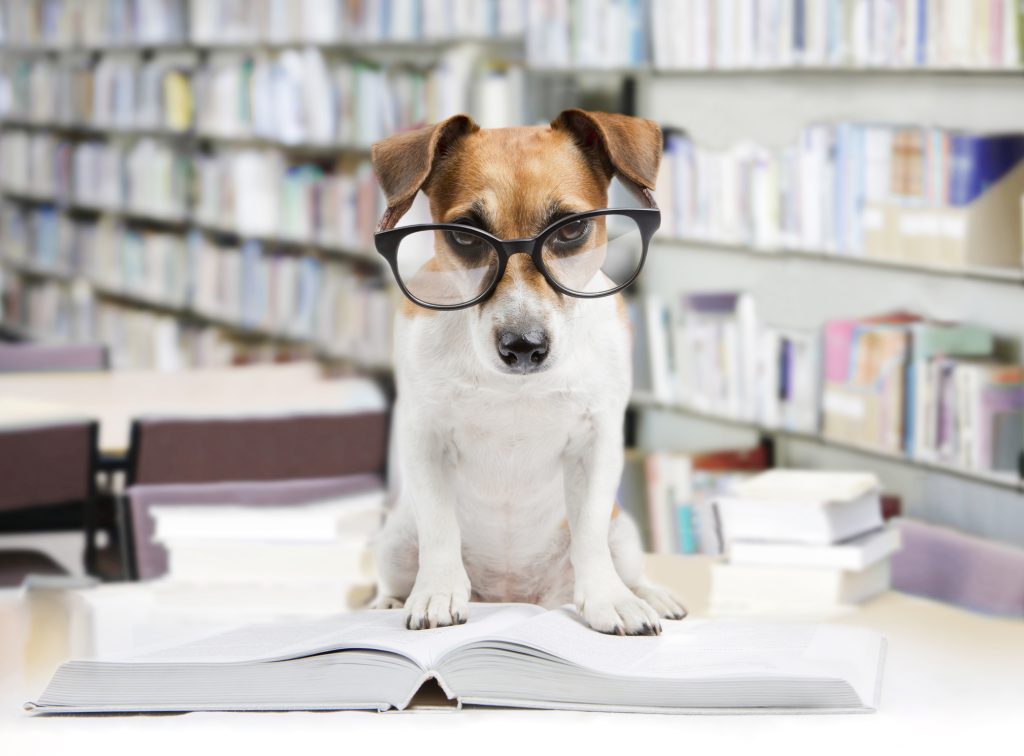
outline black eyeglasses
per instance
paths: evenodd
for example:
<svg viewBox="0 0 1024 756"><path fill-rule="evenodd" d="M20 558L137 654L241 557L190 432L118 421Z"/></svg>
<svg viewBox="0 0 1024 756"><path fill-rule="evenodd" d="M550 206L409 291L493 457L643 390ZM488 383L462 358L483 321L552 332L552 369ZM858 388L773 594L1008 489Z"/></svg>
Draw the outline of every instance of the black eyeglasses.
<svg viewBox="0 0 1024 756"><path fill-rule="evenodd" d="M555 290L574 297L593 298L611 295L630 285L640 273L653 235L660 225L660 210L647 208L601 209L569 215L554 222L532 239L502 240L478 228L455 223L413 225L377 232L374 237L376 249L388 262L403 293L417 305L438 310L452 310L470 307L487 299L498 286L511 256L520 253L529 254L535 266Z"/></svg>

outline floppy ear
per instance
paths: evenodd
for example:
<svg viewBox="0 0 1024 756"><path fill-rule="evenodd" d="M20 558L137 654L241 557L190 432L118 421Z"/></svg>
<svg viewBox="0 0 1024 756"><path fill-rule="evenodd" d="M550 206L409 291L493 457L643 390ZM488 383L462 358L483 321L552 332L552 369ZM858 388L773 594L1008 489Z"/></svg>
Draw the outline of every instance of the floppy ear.
<svg viewBox="0 0 1024 756"><path fill-rule="evenodd" d="M609 175L618 174L640 190L652 190L655 186L662 150L662 133L657 123L650 120L617 114L570 109L562 112L551 124L552 129L562 129L571 133L579 146L587 153L601 161Z"/></svg>
<svg viewBox="0 0 1024 756"><path fill-rule="evenodd" d="M438 123L415 130L397 134L375 143L371 148L371 160L377 178L384 192L388 206L380 225L382 229L389 223L394 224L410 207L416 194L428 180L436 158L443 157L462 136L479 130L479 126L467 115L456 115Z"/></svg>

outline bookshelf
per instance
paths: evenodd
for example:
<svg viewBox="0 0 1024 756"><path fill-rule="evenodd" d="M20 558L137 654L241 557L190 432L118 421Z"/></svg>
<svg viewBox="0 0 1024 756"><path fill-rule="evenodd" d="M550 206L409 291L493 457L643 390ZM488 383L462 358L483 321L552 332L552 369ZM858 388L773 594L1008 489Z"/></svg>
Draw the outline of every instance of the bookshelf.
<svg viewBox="0 0 1024 756"><path fill-rule="evenodd" d="M678 414L715 424L725 425L756 433L760 436L778 440L798 441L853 454L954 477L1024 494L1024 477L1008 473L990 472L966 469L884 452L871 446L848 443L826 437L818 433L804 432L765 425L756 422L695 409L679 403L662 402L650 396L639 394L632 397L630 405L634 410L650 410Z"/></svg>
<svg viewBox="0 0 1024 756"><path fill-rule="evenodd" d="M134 192L99 205L67 180L47 181L41 190L26 179L4 179L2 193L5 206L21 208L19 246L29 250L13 257L14 240L6 240L2 269L10 287L12 279L31 281L38 293L15 282L8 298L35 313L35 300L47 300L63 308L52 317L68 333L81 330L67 324L85 290L94 301L145 312L179 320L184 327L207 326L227 338L277 345L388 377L388 360L362 357L360 348L339 348L281 327L256 327L202 311L192 293L169 302L128 285L111 286L109 274L76 264L34 265L36 235L61 236L69 219L75 239L65 257L77 255L78 234L93 224L116 223L121 236L157 232L243 250L253 244L261 245L261 262L273 267L277 257L313 259L337 272L344 269L384 297L394 293L390 278L371 244L372 229L382 208L375 184L366 185L370 143L393 131L474 107L479 77L515 66L522 61L523 39L519 2L492 0L449 8L448 4L422 0L422 26L410 29L404 16L375 16L385 5L371 9L345 2L282 3L277 0L170 2L162 5L173 14L163 19L144 18L144 8L96 0L87 7L70 2L49 2L46 14L35 15L41 4L32 0L8 0L0 4L8 39L0 48L13 98L0 118L0 135L22 135L7 152L43 154L47 170L78 171L80 144L100 147L89 165L129 160L142 140L149 140L173 160L183 159L193 182L207 169L210 182L234 181L233 156L257 156L266 177L279 169L282 183L300 169L308 174L280 190L278 207L300 195L299 212L319 218L346 217L344 208L326 206L328 192L341 192L335 202L358 202L358 218L345 227L312 226L300 214L296 230L284 216L277 225L244 223L232 192L203 207L198 199L207 187L189 186L184 212L166 213L133 206ZM171 128L166 99L154 113L146 109L146 71L158 72L156 98L167 97L166 71L180 73L188 81L190 107L202 110L204 94L225 66L256 64L256 76L301 55L305 65L326 66L326 95L338 101L335 130L347 129L355 138L333 139L281 131L282 121L218 124L197 111ZM136 82L118 95L130 98L129 110L94 111L97 102L70 102L58 94L85 71L91 88L103 68L108 86L122 87L128 75ZM368 87L394 100L358 101L357 94ZM339 298L337 282L317 284L318 296ZM20 322L7 331L20 336L48 337ZM38 230L42 215L56 211L55 229ZM524 120L517 104L494 120ZM365 82L344 78L345 71L370 73ZM197 282L202 273L190 262L188 275ZM450 23L439 10L459 11ZM514 83L503 99L517 101ZM328 304L349 315L345 303Z"/></svg>
<svg viewBox="0 0 1024 756"><path fill-rule="evenodd" d="M375 39L364 32L365 18L347 27L359 38L339 39L324 26L313 38L270 32L258 15L220 26L201 19L161 36L137 40L123 30L114 36L63 29L17 36L21 23L7 23L12 38L2 48L4 61L94 67L111 56L130 55L147 64L166 56L188 55L191 81L226 56L249 56L269 61L294 51L315 50L329 67L363 64L427 77L444 66L464 73L449 88L458 95L393 119L386 132L467 109L484 126L546 121L564 107L625 108L669 127L684 128L698 143L721 150L748 139L775 151L784 147L809 123L845 121L932 125L978 132L1019 131L1024 120L1024 68L1010 57L1006 38L956 45L954 23L935 46L911 53L885 32L864 39L864 29L851 22L841 43L810 34L797 57L781 48L766 55L751 48L735 59L702 58L703 64L666 57L663 35L722 20L704 16L747 7L752 1L677 4L698 9L692 20L664 20L674 0L637 4L650 8L651 17L599 19L572 13L579 0L518 3L514 0L461 4L454 28L442 30L441 1L421 0L424 30L400 30L399 39ZM933 317L979 323L994 330L1007 346L1000 357L1019 364L1024 340L1024 267L944 267L779 244L768 246L693 237L677 239L663 232L655 240L640 290L670 300L694 291L752 291L768 324L815 330L828 320L908 307ZM909 511L977 533L1024 544L1020 477L922 462L805 432L787 431L637 397L632 405L640 444L649 449L676 449L691 432L723 446L765 436L776 439L780 462L793 465L851 467L872 459L886 470L886 484L903 495ZM61 140L131 145L146 139L172 146L191 160L247 152L280 156L286 169L308 164L336 178L340 161L365 166L374 137L337 139L283 138L269 133L224 133L201 128L194 118L187 129L169 129L160 123L107 125L14 109L0 116L0 134L18 132ZM114 220L134 229L205 238L233 249L255 241L270 252L331 262L376 290L390 286L390 277L364 232L329 240L233 227L221 214L199 211L193 197L179 218L123 207L95 208L69 194L41 194L8 185L3 190L5 202L26 208L53 207L63 216ZM203 311L189 302L169 302L98 279L91 271L48 267L6 256L1 270L37 281L88 289L97 300L215 330L234 340L275 345L387 376L388 365L283 329L254 326ZM473 70L522 77L503 92L523 94L506 112L486 112L482 80ZM954 477L964 506L949 513L928 498ZM481 33L473 24L498 7L519 19L492 33ZM631 44L602 48L587 41L597 28L621 29ZM4 331L22 337L47 337L17 323L3 322ZM290 6L277 0L252 0L237 7ZM199 5L182 2L187 11L231 5L213 0ZM603 12L619 13L630 4L607 3ZM787 26L779 39L798 39ZM34 0L19 0L12 5L29 8Z"/></svg>

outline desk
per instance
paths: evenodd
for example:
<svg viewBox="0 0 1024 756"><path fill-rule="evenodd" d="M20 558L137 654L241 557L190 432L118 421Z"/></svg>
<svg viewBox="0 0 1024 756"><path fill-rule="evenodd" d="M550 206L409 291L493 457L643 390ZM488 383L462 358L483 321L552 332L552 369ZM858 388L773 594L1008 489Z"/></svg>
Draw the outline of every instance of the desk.
<svg viewBox="0 0 1024 756"><path fill-rule="evenodd" d="M122 455L128 450L131 420L143 416L196 416L207 417L337 411L359 412L384 409L387 403L379 387L367 378L332 380L323 378L320 368L315 362L294 364L194 370L173 373L149 371L119 371L100 373L23 374L0 376L0 428L4 423L4 414L23 423L35 418L44 421L59 417L96 418L100 424L99 450L106 455Z"/></svg>
<svg viewBox="0 0 1024 756"><path fill-rule="evenodd" d="M987 618L925 600L890 592L840 621L878 629L890 639L880 711L870 715L677 716L505 710L425 711L380 714L363 712L242 714L204 713L169 716L29 717L16 706L37 691L5 696L0 711L0 727L6 752L14 754L73 752L77 755L143 752L148 754L241 753L303 754L339 750L349 753L445 752L462 753L521 752L526 749L557 753L556 746L573 754L632 754L639 751L719 754L812 753L879 755L902 752L935 753L986 751L1012 753L1019 748L1019 717L1024 708L1024 622ZM680 593L696 616L706 607L707 563L700 558L660 557L650 559L650 574Z"/></svg>

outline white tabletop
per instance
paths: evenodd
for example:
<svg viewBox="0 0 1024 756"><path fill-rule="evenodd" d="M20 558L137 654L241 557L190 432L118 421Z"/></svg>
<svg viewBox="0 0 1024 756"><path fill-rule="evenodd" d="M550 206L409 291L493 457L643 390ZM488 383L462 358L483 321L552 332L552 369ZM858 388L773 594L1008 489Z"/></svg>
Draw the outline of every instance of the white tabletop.
<svg viewBox="0 0 1024 756"><path fill-rule="evenodd" d="M128 448L131 420L145 416L247 416L304 412L380 410L386 406L385 398L376 384L365 378L325 379L318 364L306 362L288 364L193 370L179 372L127 371L84 373L21 374L0 376L0 428L25 424L34 420L41 422L83 417L97 419L100 424L100 449L107 453L122 453Z"/></svg>
<svg viewBox="0 0 1024 756"><path fill-rule="evenodd" d="M32 717L17 707L23 697L8 689L0 719L5 753L53 753L98 754L127 753L129 748L143 753L315 753L330 751L400 753L532 752L577 754L659 752L723 754L804 753L856 753L862 756L879 756L908 748L910 753L958 753L998 744L997 752L1011 753L1020 741L1020 719L1024 706L1024 622L989 618L892 592L839 621L875 628L888 636L889 645L880 711L865 715L678 716L477 709L445 711L232 714L228 713L113 717ZM698 559L651 559L652 575L682 591L697 615L705 604L707 565Z"/></svg>

